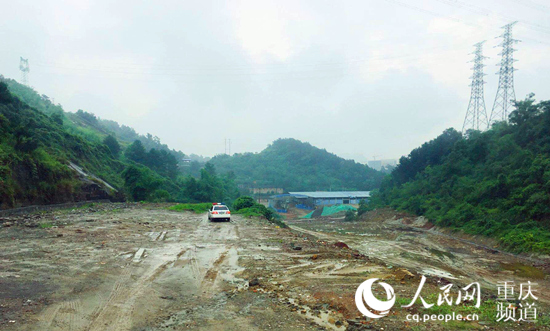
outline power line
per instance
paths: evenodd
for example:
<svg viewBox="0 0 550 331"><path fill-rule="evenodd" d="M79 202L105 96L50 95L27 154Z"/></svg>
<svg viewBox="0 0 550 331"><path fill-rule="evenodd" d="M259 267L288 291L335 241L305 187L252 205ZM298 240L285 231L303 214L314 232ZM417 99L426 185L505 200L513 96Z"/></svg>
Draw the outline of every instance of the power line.
<svg viewBox="0 0 550 331"><path fill-rule="evenodd" d="M140 75L146 76L178 78L178 77L201 78L205 81L212 77L221 78L236 78L240 77L245 78L259 77L264 78L275 78L273 80L297 79L301 78L312 79L321 79L334 77L332 75L319 77L318 75L312 76L308 76L314 74L328 74L335 73L339 76L343 76L353 74L356 70L350 71L348 66L297 71L266 72L236 73L211 73L189 72L185 73L163 72L143 72L129 71L107 70L59 66L50 66L36 65L42 68L54 68L71 70L68 72L46 71L50 74L73 75L79 75L86 74L86 71L91 71L116 75L120 77L134 80ZM389 56L373 57L369 59L363 59L366 65L371 65L387 61L403 59L424 59L436 57L442 55L447 59L457 56L459 56L460 49L441 52L430 52L422 54L402 54L394 56Z"/></svg>
<svg viewBox="0 0 550 331"><path fill-rule="evenodd" d="M363 57L348 61L342 62L330 62L313 64L312 63L287 65L294 70L284 71L265 71L271 69L262 67L258 68L252 65L245 67L234 67L226 66L208 69L201 69L195 65L187 67L183 67L145 66L126 67L122 66L92 66L82 65L70 66L53 62L45 61L37 62L36 66L47 68L54 68L74 70L86 70L111 73L134 74L169 75L212 75L212 73L219 76L219 72L229 75L254 75L285 74L294 73L315 72L323 70L328 71L332 70L347 69L350 65L359 64L369 61L382 61L412 57L419 57L432 56L450 52L460 52L460 49L449 49L439 46L434 46L418 49L423 52L418 54L404 53L400 52L395 55L373 56ZM132 71L135 69L144 69L147 71ZM293 71L301 69L304 67L306 71Z"/></svg>
<svg viewBox="0 0 550 331"><path fill-rule="evenodd" d="M467 10L474 13L489 17L490 13L491 14L498 17L502 20L508 21L516 21L516 19L512 17L506 15L500 14L485 8L478 6L469 4L462 1L456 0L435 0L441 3L451 6L456 7ZM538 24L525 21L517 21L521 24L534 31L550 34L550 27Z"/></svg>
<svg viewBox="0 0 550 331"><path fill-rule="evenodd" d="M430 15L444 18L444 19L471 26L479 28L480 26L476 24L469 23L457 18L451 17L444 15L440 14L436 12L419 7L395 0L383 0L390 3L391 3L417 11Z"/></svg>
<svg viewBox="0 0 550 331"><path fill-rule="evenodd" d="M531 1L527 0L521 1L523 0L509 0L518 3L530 8L537 10L550 11L550 7Z"/></svg>

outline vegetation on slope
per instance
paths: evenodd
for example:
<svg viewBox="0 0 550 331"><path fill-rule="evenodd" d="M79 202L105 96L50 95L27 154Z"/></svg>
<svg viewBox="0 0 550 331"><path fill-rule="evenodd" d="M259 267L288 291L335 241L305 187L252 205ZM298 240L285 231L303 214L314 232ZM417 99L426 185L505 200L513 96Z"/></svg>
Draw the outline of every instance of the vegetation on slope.
<svg viewBox="0 0 550 331"><path fill-rule="evenodd" d="M192 211L196 213L202 213L207 212L212 205L213 204L208 202L206 203L192 203L178 204L170 207L167 209L174 211Z"/></svg>
<svg viewBox="0 0 550 331"><path fill-rule="evenodd" d="M211 164L193 168L196 178L191 176L179 162L185 156L182 152L170 150L155 137L137 135L133 129L117 125L122 131L112 131L94 115L80 110L76 113L67 113L58 105L54 105L47 96L38 94L32 89L14 81L0 77L0 137L0 208L10 208L24 205L58 203L86 199L86 195L81 194L82 182L68 166L71 161L87 172L104 180L126 195L129 200L140 201L171 201L190 202L225 201L230 204L239 194L232 174L218 175ZM138 138L129 144L118 136L117 132L124 134L125 139ZM7 84L18 93L10 93ZM22 98L34 106L29 106Z"/></svg>
<svg viewBox="0 0 550 331"><path fill-rule="evenodd" d="M282 216L276 213L274 209L266 207L265 205L256 202L252 197L246 196L242 196L235 200L233 207L234 214L238 214L247 217L263 217L270 222L282 228L286 228L287 227L286 223L282 220Z"/></svg>
<svg viewBox="0 0 550 331"><path fill-rule="evenodd" d="M166 151L173 155L180 164L185 156L183 152L170 149L166 144L162 144L159 138L150 134L142 135L138 134L134 129L125 125L121 125L115 121L98 118L93 114L80 109L74 113L64 111L61 105L55 103L46 95L40 94L30 87L19 83L12 79L5 78L0 75L0 81L4 82L12 93L30 106L49 116L53 116L60 124L62 122L66 130L76 135L80 135L93 142L98 143L102 142L109 135L115 136L123 145L131 144L138 139L147 150L153 149ZM196 156L200 160L204 159Z"/></svg>
<svg viewBox="0 0 550 331"><path fill-rule="evenodd" d="M383 181L379 193L373 200L373 205L387 205L428 217L438 225L461 229L469 233L496 237L507 248L517 252L528 251L550 253L550 100L537 103L531 98L516 104L516 110L510 114L509 123L498 123L486 132L471 131L464 137L453 129L446 130L442 135L414 150L407 157L403 157L395 170Z"/></svg>
<svg viewBox="0 0 550 331"><path fill-rule="evenodd" d="M121 185L122 181L118 174L124 167L120 161L115 160L107 147L102 144L98 145L90 143L81 137L68 132L53 118L37 110L30 107L11 94L6 85L0 82L0 208L11 208L17 204L44 203L51 203L72 201L78 197L81 185L74 172L68 168L67 163L71 161L78 164L86 171L93 173L116 186Z"/></svg>
<svg viewBox="0 0 550 331"><path fill-rule="evenodd" d="M219 169L226 172L231 171L235 174L237 183L252 187L279 187L289 191L312 190L370 190L378 186L383 177L382 173L351 160L345 160L323 149L316 148L308 143L293 139L278 139L260 153L252 153L236 154L232 156L220 155L212 158L211 162Z"/></svg>

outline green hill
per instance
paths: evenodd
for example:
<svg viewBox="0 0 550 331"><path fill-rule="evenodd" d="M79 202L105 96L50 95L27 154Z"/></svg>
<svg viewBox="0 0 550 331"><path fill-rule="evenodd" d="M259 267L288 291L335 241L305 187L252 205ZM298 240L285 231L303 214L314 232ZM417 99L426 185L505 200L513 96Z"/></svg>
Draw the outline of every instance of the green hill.
<svg viewBox="0 0 550 331"><path fill-rule="evenodd" d="M132 129L112 121L101 120L92 114L81 110L75 113L64 112L61 106L53 104L48 97L14 81L0 77L0 209L39 204L47 204L107 198L113 200L202 202L223 200L229 203L240 195L230 176L218 174L212 165L183 168L181 162L185 155L179 151L171 150L156 137L139 135ZM193 169L196 178L189 176L187 169Z"/></svg>
<svg viewBox="0 0 550 331"><path fill-rule="evenodd" d="M164 150L175 156L179 165L186 155L183 152L170 149L166 144L162 144L159 138L150 134L144 135L140 135L132 128L125 125L121 125L115 121L97 118L94 114L80 109L76 112L65 112L61 105L53 103L51 99L47 96L39 93L30 87L19 83L15 80L6 78L0 75L0 81L4 82L8 87L11 93L20 98L23 102L49 116L57 114L63 119L63 123L66 130L74 134L80 135L93 142L101 143L105 137L111 134L117 137L118 141L124 146L132 143L136 140L140 140L147 150L154 148L157 150Z"/></svg>
<svg viewBox="0 0 550 331"><path fill-rule="evenodd" d="M324 150L294 139L278 139L259 153L252 153L236 154L232 156L220 155L210 160L221 172L231 172L235 174L237 183L249 187L276 187L283 188L287 191L306 190L369 190L377 187L383 177L382 173L351 160L346 160Z"/></svg>
<svg viewBox="0 0 550 331"><path fill-rule="evenodd" d="M373 201L373 205L389 205L395 208L426 216L438 225L461 229L472 234L480 234L497 238L503 246L516 252L527 251L550 253L550 101L535 103L532 98L518 103L516 109L510 114L509 123L498 123L486 132L471 131L464 137L453 129L449 129L435 139L412 151L408 157L403 157L395 170L383 181L379 193Z"/></svg>
<svg viewBox="0 0 550 331"><path fill-rule="evenodd" d="M51 117L27 105L9 92L6 85L0 82L0 208L7 208L19 205L55 203L79 200L84 200L89 192L82 192L86 187L80 178L79 174L68 166L71 161L82 167L84 171L92 173L110 183L116 187L120 187L123 183L118 173L124 169L124 164L113 158L108 148L104 145L93 145L80 136L72 134L63 129L62 124ZM88 177L88 183L97 181L98 186L105 186L94 177ZM106 195L114 196L115 192L106 191Z"/></svg>

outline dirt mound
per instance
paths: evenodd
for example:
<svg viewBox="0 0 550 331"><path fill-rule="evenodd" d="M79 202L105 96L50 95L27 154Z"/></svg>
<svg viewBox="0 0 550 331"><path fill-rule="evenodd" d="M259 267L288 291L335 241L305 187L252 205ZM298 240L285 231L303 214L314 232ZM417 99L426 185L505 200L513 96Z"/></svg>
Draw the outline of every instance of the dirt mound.
<svg viewBox="0 0 550 331"><path fill-rule="evenodd" d="M413 222L416 217L410 214L403 212L398 212L394 210L387 208L383 208L379 209L376 209L363 214L360 218L361 221L370 222L382 222L391 219L402 219L405 224L408 222Z"/></svg>
<svg viewBox="0 0 550 331"><path fill-rule="evenodd" d="M349 249L349 246L346 244L342 242L338 242L334 243L334 247L335 246L339 248L342 248Z"/></svg>

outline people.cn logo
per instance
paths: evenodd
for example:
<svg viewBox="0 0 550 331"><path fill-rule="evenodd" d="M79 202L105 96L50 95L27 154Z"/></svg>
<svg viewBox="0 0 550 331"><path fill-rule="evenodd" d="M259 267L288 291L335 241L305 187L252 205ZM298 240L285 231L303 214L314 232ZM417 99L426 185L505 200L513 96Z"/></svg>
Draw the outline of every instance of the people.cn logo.
<svg viewBox="0 0 550 331"><path fill-rule="evenodd" d="M380 318L387 315L394 304L396 299L394 289L389 284L382 282L378 283L385 289L386 293L387 301L378 300L374 295L372 291L372 284L378 280L378 278L373 278L362 283L358 288L355 295L355 301L357 307L361 313L370 318ZM377 315L374 311L378 312Z"/></svg>

